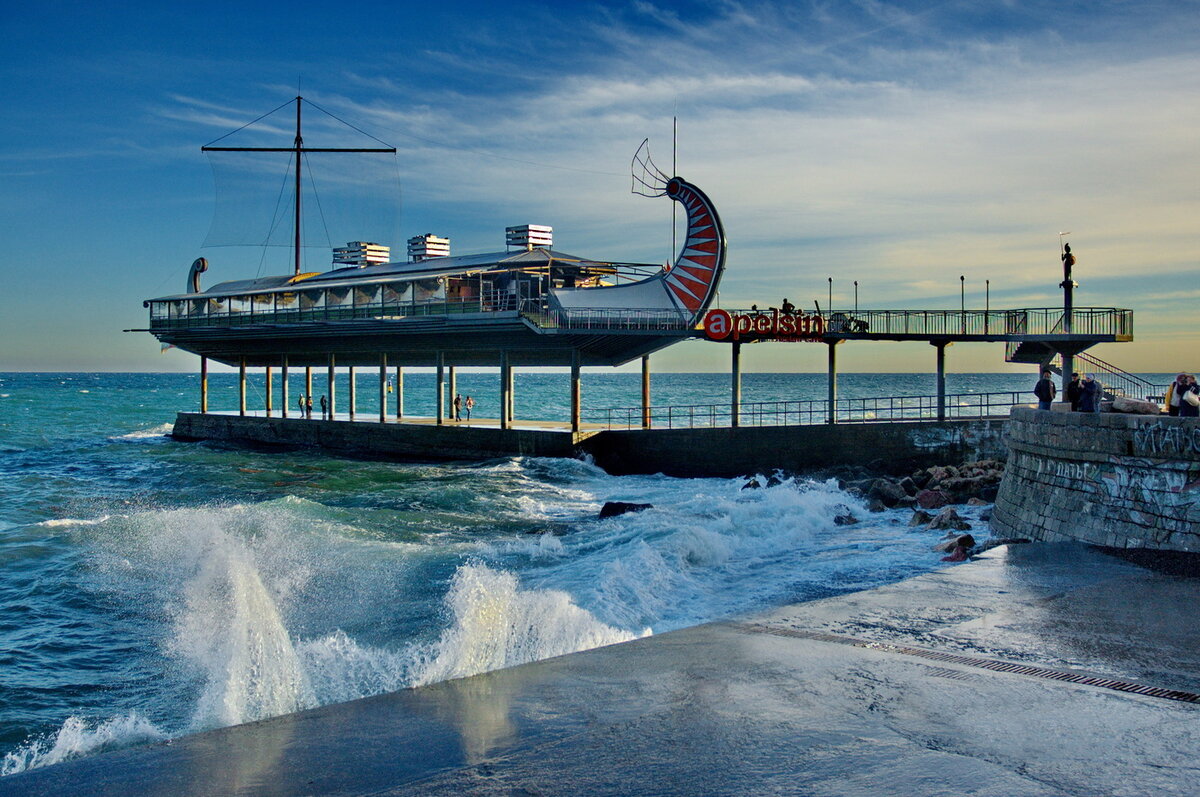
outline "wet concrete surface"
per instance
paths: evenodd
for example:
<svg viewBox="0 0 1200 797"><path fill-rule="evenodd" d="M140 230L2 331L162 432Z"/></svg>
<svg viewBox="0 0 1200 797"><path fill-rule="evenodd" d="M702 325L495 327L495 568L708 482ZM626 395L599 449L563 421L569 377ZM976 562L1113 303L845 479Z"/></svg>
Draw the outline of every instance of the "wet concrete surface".
<svg viewBox="0 0 1200 797"><path fill-rule="evenodd" d="M1196 795L1200 778L1200 705L1044 677L1057 672L1200 693L1200 579L1160 574L1078 546L1023 545L995 549L979 559L894 585L692 628L456 681L395 693L58 765L0 780L2 794L363 794L964 795ZM1043 676L995 671L971 662L1036 665Z"/></svg>

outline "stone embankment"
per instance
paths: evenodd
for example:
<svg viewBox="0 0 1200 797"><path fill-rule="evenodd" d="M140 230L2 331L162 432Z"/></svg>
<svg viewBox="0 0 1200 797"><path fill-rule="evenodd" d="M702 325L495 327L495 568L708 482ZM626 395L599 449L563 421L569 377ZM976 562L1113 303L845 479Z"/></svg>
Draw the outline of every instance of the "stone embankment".
<svg viewBox="0 0 1200 797"><path fill-rule="evenodd" d="M1012 410L1007 429L1008 460L991 521L994 535L1052 541L1077 540L1107 547L1200 553L1200 419L1109 413L1094 414L1049 412L1019 407Z"/></svg>

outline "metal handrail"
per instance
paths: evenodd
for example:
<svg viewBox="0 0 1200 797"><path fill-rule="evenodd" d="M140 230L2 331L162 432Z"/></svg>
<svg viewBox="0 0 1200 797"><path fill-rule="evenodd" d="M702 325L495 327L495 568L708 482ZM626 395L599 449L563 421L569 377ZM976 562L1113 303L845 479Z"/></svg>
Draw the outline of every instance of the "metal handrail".
<svg viewBox="0 0 1200 797"><path fill-rule="evenodd" d="M834 421L839 423L934 421L939 419L937 395L853 398L836 399ZM743 402L738 409L738 426L785 426L826 424L830 422L829 401L819 399L769 402ZM728 427L733 425L734 404L730 403L652 406L648 410L650 428L683 428ZM1027 391L949 394L945 396L944 413L946 419L1006 417L1012 406L1030 403ZM613 429L644 428L645 411L642 406L585 410L584 420Z"/></svg>

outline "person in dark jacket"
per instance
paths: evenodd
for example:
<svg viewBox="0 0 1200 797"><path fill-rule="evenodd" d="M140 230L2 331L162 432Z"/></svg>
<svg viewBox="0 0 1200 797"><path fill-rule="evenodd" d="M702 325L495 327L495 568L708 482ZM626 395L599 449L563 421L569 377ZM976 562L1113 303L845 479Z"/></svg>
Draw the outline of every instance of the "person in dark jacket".
<svg viewBox="0 0 1200 797"><path fill-rule="evenodd" d="M1100 406L1100 387L1091 374L1087 374L1083 380L1079 408L1079 412L1090 413L1099 412Z"/></svg>
<svg viewBox="0 0 1200 797"><path fill-rule="evenodd" d="M1200 406L1192 404L1191 400L1195 400L1200 401L1200 386L1197 382L1195 376L1188 375L1187 380L1187 384L1182 393L1179 408L1179 417L1200 417Z"/></svg>
<svg viewBox="0 0 1200 797"><path fill-rule="evenodd" d="M1052 372L1049 370L1043 370L1041 378L1035 386L1034 392L1039 401L1039 410L1050 410L1057 391L1052 379Z"/></svg>
<svg viewBox="0 0 1200 797"><path fill-rule="evenodd" d="M1078 412L1080 400L1082 393L1082 385L1079 373L1073 373L1072 377L1065 390L1065 398L1070 403L1071 411Z"/></svg>

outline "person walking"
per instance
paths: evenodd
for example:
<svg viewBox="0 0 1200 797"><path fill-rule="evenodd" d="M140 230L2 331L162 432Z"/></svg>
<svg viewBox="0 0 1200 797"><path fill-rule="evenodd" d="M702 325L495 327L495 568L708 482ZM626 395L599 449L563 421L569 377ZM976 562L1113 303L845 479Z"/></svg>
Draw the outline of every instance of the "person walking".
<svg viewBox="0 0 1200 797"><path fill-rule="evenodd" d="M1052 379L1052 372L1047 369L1042 371L1041 378L1036 385L1033 392L1039 401L1039 410L1050 410L1057 391Z"/></svg>
<svg viewBox="0 0 1200 797"><path fill-rule="evenodd" d="M1094 413L1099 412L1100 406L1100 387L1091 374L1087 374L1083 381L1080 402L1080 412L1089 413Z"/></svg>
<svg viewBox="0 0 1200 797"><path fill-rule="evenodd" d="M1187 375L1187 383L1181 395L1178 417L1200 418L1200 388L1194 375Z"/></svg>
<svg viewBox="0 0 1200 797"><path fill-rule="evenodd" d="M475 405L474 399L469 395L465 397L464 406L466 413L466 420L469 422L471 418L471 414L472 410Z"/></svg>
<svg viewBox="0 0 1200 797"><path fill-rule="evenodd" d="M1078 372L1072 374L1072 377L1065 389L1065 398L1070 404L1071 412L1078 412L1080 400L1082 393L1082 385L1080 375Z"/></svg>
<svg viewBox="0 0 1200 797"><path fill-rule="evenodd" d="M453 399L452 405L453 409L453 419L456 421L461 421L462 397L460 393L456 393Z"/></svg>
<svg viewBox="0 0 1200 797"><path fill-rule="evenodd" d="M305 417L305 394L300 394L298 401L298 405L301 418Z"/></svg>
<svg viewBox="0 0 1200 797"><path fill-rule="evenodd" d="M1180 414L1181 399L1187 388L1187 374L1183 373L1179 373L1174 381L1168 388L1164 400L1169 416L1177 416Z"/></svg>

